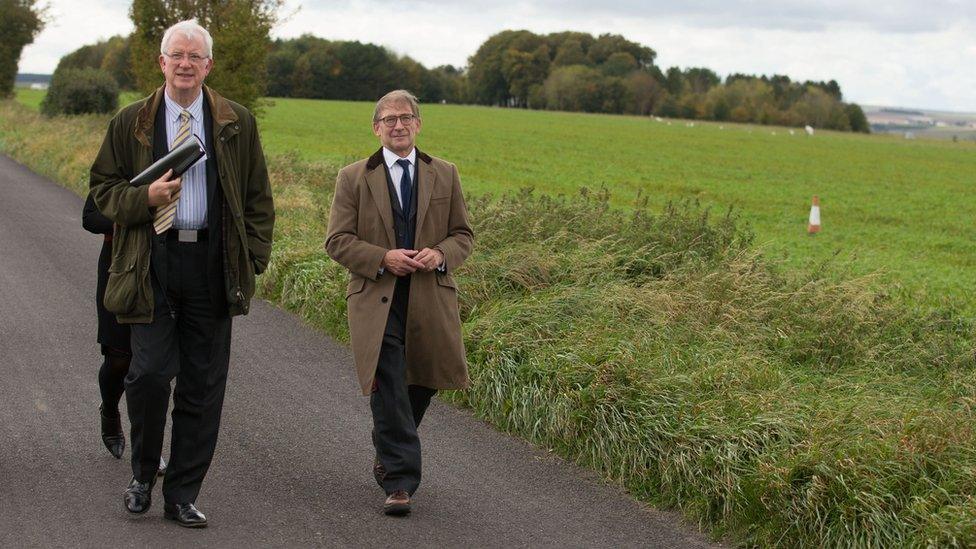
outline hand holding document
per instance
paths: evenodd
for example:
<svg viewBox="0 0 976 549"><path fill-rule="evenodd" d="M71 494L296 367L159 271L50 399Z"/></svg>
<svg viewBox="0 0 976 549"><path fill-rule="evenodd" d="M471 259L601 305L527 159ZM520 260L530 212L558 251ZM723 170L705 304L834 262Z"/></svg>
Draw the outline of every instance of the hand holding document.
<svg viewBox="0 0 976 549"><path fill-rule="evenodd" d="M188 139L144 170L130 181L131 185L139 186L152 183L166 174L169 170L173 171L171 179L180 176L201 159L206 156L206 150L201 140L195 134L192 139Z"/></svg>

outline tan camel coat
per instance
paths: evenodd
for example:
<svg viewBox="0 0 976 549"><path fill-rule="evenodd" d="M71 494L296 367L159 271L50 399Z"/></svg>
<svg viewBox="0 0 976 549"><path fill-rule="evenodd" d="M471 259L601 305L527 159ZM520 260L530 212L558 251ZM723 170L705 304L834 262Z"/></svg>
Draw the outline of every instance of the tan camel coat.
<svg viewBox="0 0 976 549"><path fill-rule="evenodd" d="M408 383L439 389L465 389L469 383L458 309L456 285L452 274L471 253L473 237L456 167L450 163L423 153L417 150L417 208L415 249L433 248L443 252L446 272L416 272L411 275L405 342ZM361 390L367 396L372 388L384 331L393 296L396 277L391 273L378 274L386 251L396 247L392 206L381 148L371 157L346 166L338 174L325 245L328 255L351 272L346 294L351 343Z"/></svg>

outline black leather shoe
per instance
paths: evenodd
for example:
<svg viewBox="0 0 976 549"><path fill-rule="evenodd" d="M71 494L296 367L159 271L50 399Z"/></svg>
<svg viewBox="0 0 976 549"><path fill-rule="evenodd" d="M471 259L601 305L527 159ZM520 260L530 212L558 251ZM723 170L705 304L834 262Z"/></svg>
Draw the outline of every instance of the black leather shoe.
<svg viewBox="0 0 976 549"><path fill-rule="evenodd" d="M121 423L121 418L117 411L114 417L105 413L104 404L99 407L100 412L101 426L101 437L104 445L115 458L120 459L123 454L125 446L125 438Z"/></svg>
<svg viewBox="0 0 976 549"><path fill-rule="evenodd" d="M155 476L148 482L140 482L133 477L128 486L124 494L124 501L127 511L131 513L140 514L145 512L151 507L151 494L156 478Z"/></svg>
<svg viewBox="0 0 976 549"><path fill-rule="evenodd" d="M373 474L374 478L378 485L382 488L383 486L383 481L385 477L386 473L385 469L381 462L379 461L378 456L374 456L373 470Z"/></svg>
<svg viewBox="0 0 976 549"><path fill-rule="evenodd" d="M202 528L207 526L207 519L205 515L195 508L194 504L190 503L176 503L178 504L164 503L164 518L175 521L181 526L189 528Z"/></svg>

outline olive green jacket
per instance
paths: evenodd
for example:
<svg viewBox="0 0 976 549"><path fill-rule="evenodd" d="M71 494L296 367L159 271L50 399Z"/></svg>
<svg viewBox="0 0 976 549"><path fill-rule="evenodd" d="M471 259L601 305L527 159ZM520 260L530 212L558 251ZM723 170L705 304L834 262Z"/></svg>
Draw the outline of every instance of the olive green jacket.
<svg viewBox="0 0 976 549"><path fill-rule="evenodd" d="M153 124L164 93L162 86L152 95L125 107L111 120L104 141L90 171L91 194L99 210L116 224L113 241L112 258L104 301L105 308L116 314L120 323L150 323L153 317L153 294L150 279L150 241L155 208L148 206L148 185L134 187L128 181L152 163ZM219 184L224 198L222 222L224 285L230 315L247 314L255 286L255 276L264 271L270 258L275 215L269 179L254 117L247 109L222 97L205 85L203 91L210 106L213 122L212 132Z"/></svg>

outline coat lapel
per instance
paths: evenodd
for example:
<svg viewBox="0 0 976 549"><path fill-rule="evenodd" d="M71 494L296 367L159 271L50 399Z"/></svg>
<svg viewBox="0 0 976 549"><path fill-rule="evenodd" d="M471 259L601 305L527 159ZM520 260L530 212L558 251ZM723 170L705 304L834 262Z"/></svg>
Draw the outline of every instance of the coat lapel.
<svg viewBox="0 0 976 549"><path fill-rule="evenodd" d="M419 235L426 215L434 186L436 181L436 173L430 163L428 156L417 151L417 167L419 175L417 178L417 209L416 232Z"/></svg>
<svg viewBox="0 0 976 549"><path fill-rule="evenodd" d="M379 158L377 159L375 154L369 160L367 166L366 182L386 231L389 243L391 248L395 248L396 244L393 221L392 208L387 183L386 169L382 159L382 149L378 152Z"/></svg>

